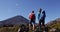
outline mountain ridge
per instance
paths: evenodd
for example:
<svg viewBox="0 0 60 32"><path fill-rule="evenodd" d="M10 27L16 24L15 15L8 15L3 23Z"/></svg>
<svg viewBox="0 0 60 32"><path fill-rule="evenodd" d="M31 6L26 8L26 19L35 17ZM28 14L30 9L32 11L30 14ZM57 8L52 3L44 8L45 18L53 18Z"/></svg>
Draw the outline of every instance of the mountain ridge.
<svg viewBox="0 0 60 32"><path fill-rule="evenodd" d="M22 16L18 15L13 17L12 17L8 19L1 21L0 20L0 25L12 25L10 24L15 25L26 24L30 23L29 22L29 20Z"/></svg>
<svg viewBox="0 0 60 32"><path fill-rule="evenodd" d="M60 18L58 18L54 20L47 23L48 24L45 24L51 28L56 28L60 29Z"/></svg>

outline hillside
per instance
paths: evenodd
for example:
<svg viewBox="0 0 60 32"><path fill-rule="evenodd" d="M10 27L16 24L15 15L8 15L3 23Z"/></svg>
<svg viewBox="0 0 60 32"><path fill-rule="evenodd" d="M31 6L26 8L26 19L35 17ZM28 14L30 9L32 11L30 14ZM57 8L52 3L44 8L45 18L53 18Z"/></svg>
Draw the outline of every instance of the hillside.
<svg viewBox="0 0 60 32"><path fill-rule="evenodd" d="M58 18L54 20L47 23L47 25L51 28L59 28L60 30L60 18Z"/></svg>
<svg viewBox="0 0 60 32"><path fill-rule="evenodd" d="M12 17L8 19L1 21L0 22L0 26L7 25L16 25L25 24L29 23L29 20L23 17L24 16L17 15L19 16Z"/></svg>
<svg viewBox="0 0 60 32"><path fill-rule="evenodd" d="M0 25L6 24L4 25L9 25L13 24L13 25L26 24L30 22L28 22L29 20L21 16L16 16L11 18L10 18L1 22L0 21ZM60 18L56 19L47 23L48 27L49 28L58 28L60 31ZM19 28L19 26L14 26L12 27L0 27L0 32L10 32L8 31L13 32L17 32ZM50 29L48 29L49 30L50 32ZM24 21L23 22L23 20L24 20Z"/></svg>

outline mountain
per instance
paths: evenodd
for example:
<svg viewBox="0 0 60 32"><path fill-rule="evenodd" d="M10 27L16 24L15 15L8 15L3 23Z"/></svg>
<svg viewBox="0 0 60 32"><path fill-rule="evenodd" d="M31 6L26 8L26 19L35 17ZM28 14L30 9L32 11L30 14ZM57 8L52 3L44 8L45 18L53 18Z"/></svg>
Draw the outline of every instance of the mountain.
<svg viewBox="0 0 60 32"><path fill-rule="evenodd" d="M60 18L58 18L54 20L47 23L46 25L47 25L52 28L59 28L60 30Z"/></svg>
<svg viewBox="0 0 60 32"><path fill-rule="evenodd" d="M14 17L1 21L0 22L0 26L3 25L17 25L24 24L28 24L29 22L30 21L22 16L19 15Z"/></svg>
<svg viewBox="0 0 60 32"><path fill-rule="evenodd" d="M56 23L60 23L60 18L58 18L54 20L47 23L47 25L51 25Z"/></svg>

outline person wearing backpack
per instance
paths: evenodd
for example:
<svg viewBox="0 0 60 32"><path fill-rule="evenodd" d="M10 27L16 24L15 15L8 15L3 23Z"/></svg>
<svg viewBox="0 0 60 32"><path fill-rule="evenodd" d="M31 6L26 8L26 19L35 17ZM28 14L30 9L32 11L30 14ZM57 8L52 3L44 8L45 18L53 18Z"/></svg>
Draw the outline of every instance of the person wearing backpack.
<svg viewBox="0 0 60 32"><path fill-rule="evenodd" d="M30 22L29 27L31 27L31 26L33 22L33 31L35 28L35 21L36 17L34 11L32 11L29 15L29 21L30 19L29 24ZM30 29L31 29L32 28L30 28Z"/></svg>

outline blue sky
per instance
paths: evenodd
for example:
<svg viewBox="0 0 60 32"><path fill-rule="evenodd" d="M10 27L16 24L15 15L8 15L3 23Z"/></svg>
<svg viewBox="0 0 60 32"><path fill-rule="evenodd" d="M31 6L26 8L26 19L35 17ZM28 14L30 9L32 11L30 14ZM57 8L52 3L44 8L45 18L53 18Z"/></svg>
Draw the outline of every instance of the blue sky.
<svg viewBox="0 0 60 32"><path fill-rule="evenodd" d="M36 15L36 22L38 22L37 18L37 14L40 7L41 8L46 11L46 21L45 19L46 23L50 21L55 19L60 18L60 13L59 15L60 11L59 12L60 8L60 0L0 0L0 21L13 17L17 15L22 15L24 17L28 19L28 16L31 11L34 10Z"/></svg>

